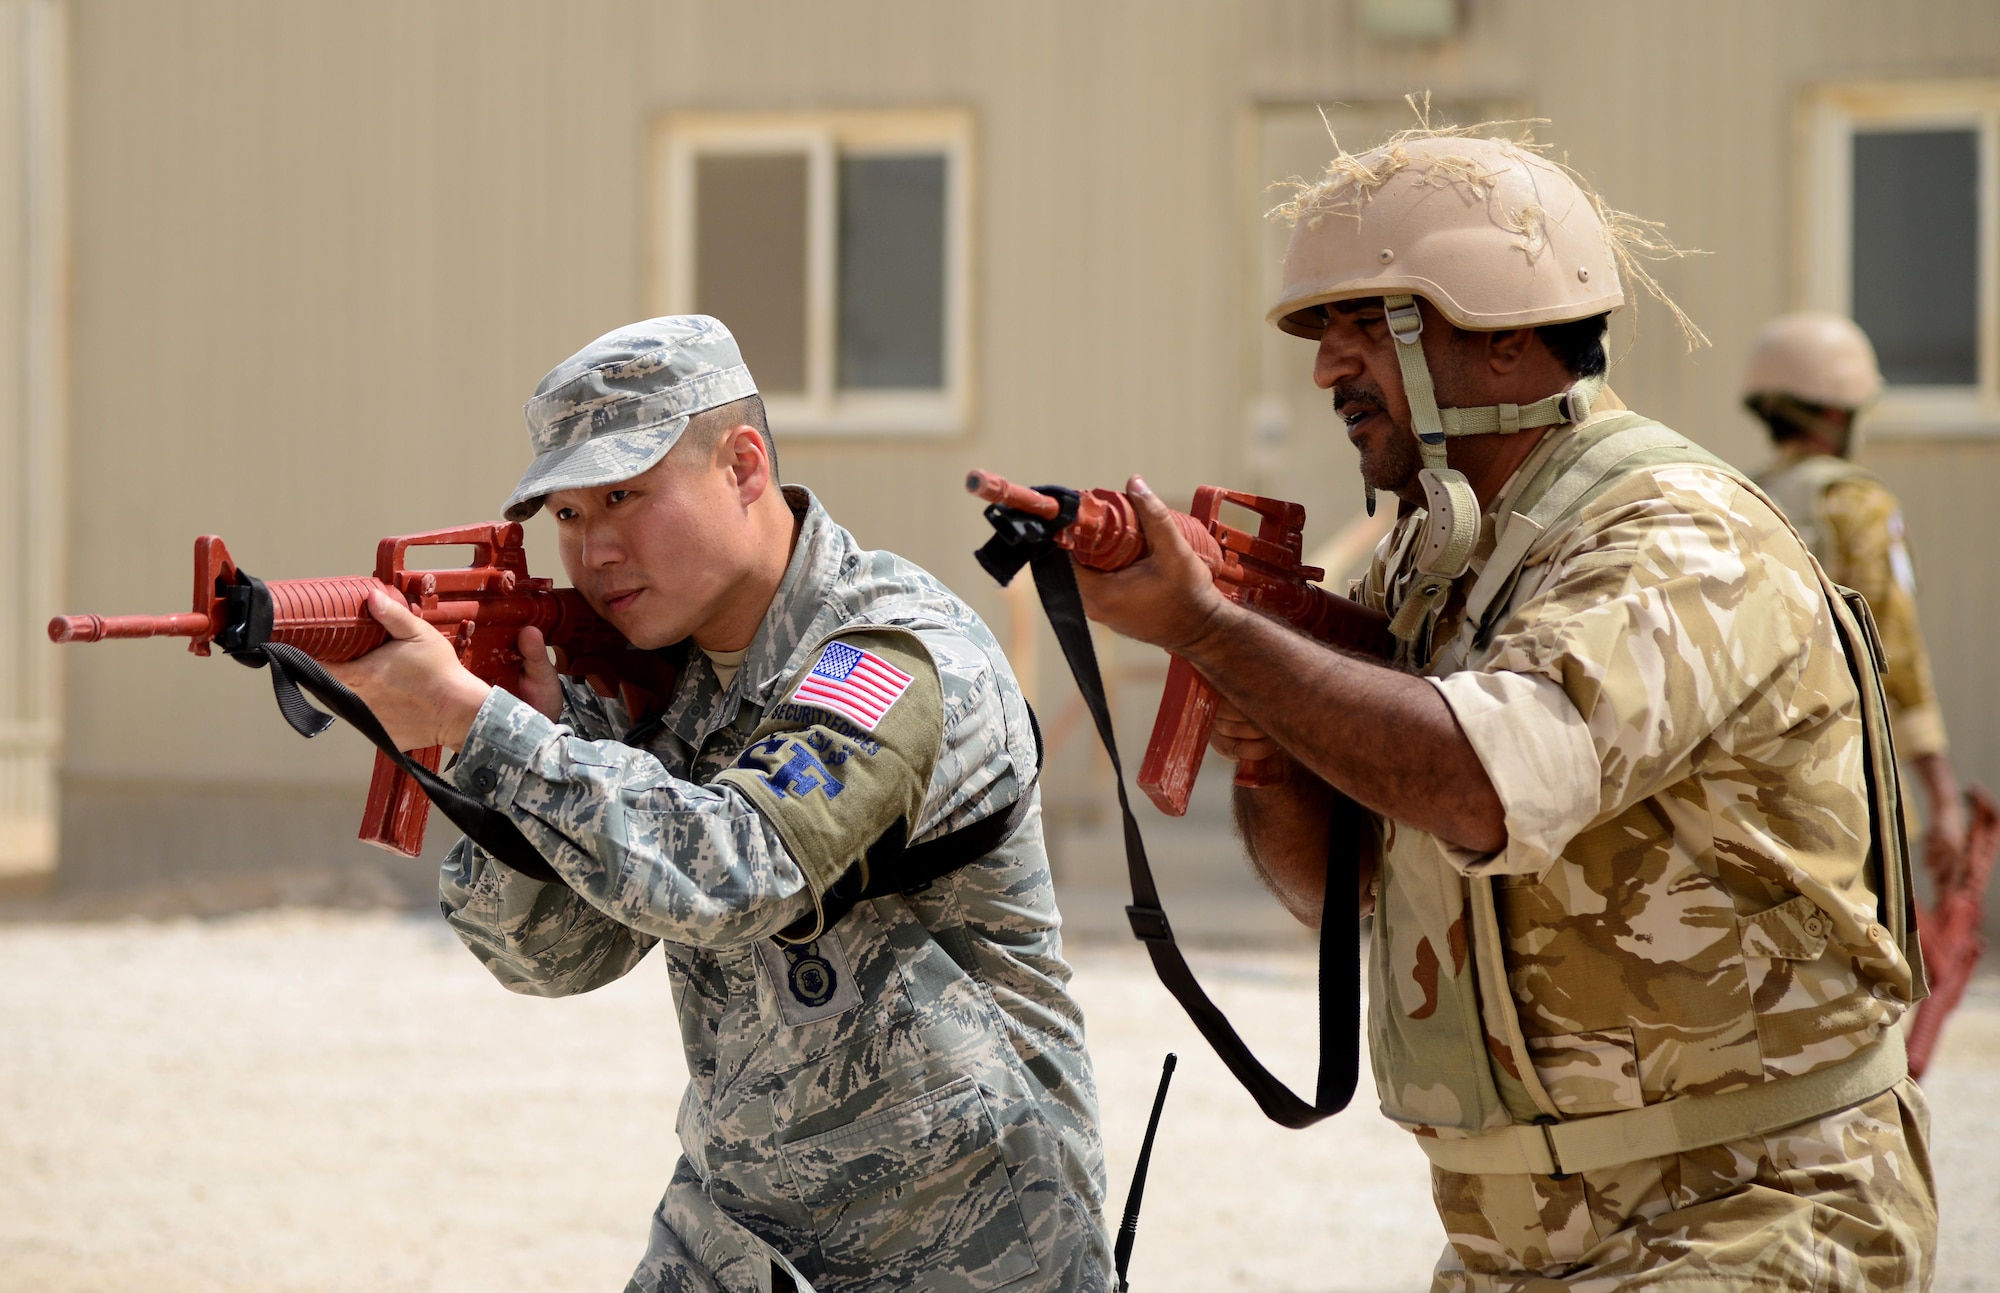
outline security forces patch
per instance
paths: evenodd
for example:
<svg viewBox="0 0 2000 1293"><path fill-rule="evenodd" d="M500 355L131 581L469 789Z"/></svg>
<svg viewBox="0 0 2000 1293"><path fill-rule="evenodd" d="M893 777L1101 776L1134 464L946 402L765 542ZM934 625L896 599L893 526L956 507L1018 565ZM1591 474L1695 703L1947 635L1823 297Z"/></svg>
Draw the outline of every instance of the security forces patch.
<svg viewBox="0 0 2000 1293"><path fill-rule="evenodd" d="M783 1018L788 1024L799 1025L833 1017L859 1004L860 996L839 938L829 933L810 943L783 946L770 940L759 941L758 950L770 979Z"/></svg>
<svg viewBox="0 0 2000 1293"><path fill-rule="evenodd" d="M861 723L822 705L787 701L769 710L734 763L717 773L712 784L738 793L772 826L815 894L825 895L896 819L920 820L944 736L942 688L937 670L918 638L897 629L855 635L871 655L888 663L909 679L893 701L883 698L871 733ZM860 646L832 654L859 669ZM789 969L777 966L774 981L782 987L789 982ZM800 1009L821 1009L804 1005L786 989L781 995ZM804 685L795 678L782 694L796 693ZM844 643L836 639L821 651L822 658ZM808 999L819 994L809 984L804 990Z"/></svg>
<svg viewBox="0 0 2000 1293"><path fill-rule="evenodd" d="M826 765L826 761L790 733L776 737L765 737L736 757L736 767L743 769L771 768L764 776L764 783L782 799L788 795L794 799L802 799L818 790L830 800L849 788ZM846 751L837 751L836 763L846 762Z"/></svg>

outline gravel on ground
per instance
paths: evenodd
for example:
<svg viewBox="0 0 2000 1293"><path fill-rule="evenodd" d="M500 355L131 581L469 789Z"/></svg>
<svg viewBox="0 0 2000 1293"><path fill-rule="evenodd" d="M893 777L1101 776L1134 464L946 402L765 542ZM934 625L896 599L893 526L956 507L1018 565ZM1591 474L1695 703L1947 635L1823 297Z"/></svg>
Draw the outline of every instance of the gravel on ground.
<svg viewBox="0 0 2000 1293"><path fill-rule="evenodd" d="M435 917L294 910L208 920L0 925L0 1289L10 1293L415 1291L618 1290L643 1247L648 1215L677 1157L672 1122L684 1075L665 973L655 956L624 980L585 997L550 1002L513 996L496 986ZM1133 944L1090 940L1071 949L1101 1088L1111 1167L1111 1215L1118 1213L1165 1051L1181 1056L1157 1148L1131 1276L1138 1293L1238 1289L1265 1293L1422 1290L1441 1243L1421 1155L1369 1106L1368 1078L1354 1108L1304 1133L1269 1125L1208 1052ZM1984 1115L2000 1103L2000 980L1980 980L1955 1022L1929 1082L1943 1210L1939 1290L1988 1288L2000 1258L2000 1132ZM1196 968L1260 1054L1300 1090L1311 1089L1316 1011L1311 948L1290 940L1271 950L1199 951Z"/></svg>

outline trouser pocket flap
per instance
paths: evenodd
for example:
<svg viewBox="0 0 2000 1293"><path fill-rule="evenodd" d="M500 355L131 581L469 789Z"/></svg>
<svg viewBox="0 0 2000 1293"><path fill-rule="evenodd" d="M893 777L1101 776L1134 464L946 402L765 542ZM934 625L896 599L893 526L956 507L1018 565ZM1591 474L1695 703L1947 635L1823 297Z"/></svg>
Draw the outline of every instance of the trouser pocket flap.
<svg viewBox="0 0 2000 1293"><path fill-rule="evenodd" d="M1013 1186L1000 1152L993 1120L974 1080L965 1076L934 1092L883 1110L845 1126L783 1145L782 1155L813 1222L829 1277L872 1289L924 1287L925 1272L951 1271L955 1287L977 1290L997 1288L1038 1269Z"/></svg>

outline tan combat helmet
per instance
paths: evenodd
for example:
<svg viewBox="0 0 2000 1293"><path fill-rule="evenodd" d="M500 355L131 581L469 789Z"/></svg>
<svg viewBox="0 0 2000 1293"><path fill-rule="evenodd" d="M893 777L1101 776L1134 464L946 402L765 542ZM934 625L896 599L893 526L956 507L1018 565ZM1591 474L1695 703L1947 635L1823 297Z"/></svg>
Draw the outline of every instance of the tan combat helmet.
<svg viewBox="0 0 2000 1293"><path fill-rule="evenodd" d="M1615 251L1596 205L1560 167L1512 141L1446 135L1391 144L1335 164L1325 178L1279 210L1295 222L1285 259L1282 294L1266 319L1287 333L1316 340L1322 328L1308 308L1347 299L1405 294L1423 297L1461 329L1496 330L1576 320L1617 309L1624 303Z"/></svg>
<svg viewBox="0 0 2000 1293"><path fill-rule="evenodd" d="M1776 318L1762 328L1753 341L1742 384L1744 398L1765 394L1783 395L1824 407L1853 410L1863 408L1879 395L1883 382L1874 350L1866 334L1850 319L1827 311L1801 311Z"/></svg>
<svg viewBox="0 0 2000 1293"><path fill-rule="evenodd" d="M1865 333L1850 319L1830 312L1802 311L1778 317L1760 330L1753 342L1742 382L1743 403L1777 432L1786 422L1823 434L1844 454L1853 449L1853 416L1829 418L1829 409L1855 414L1873 402L1884 386L1875 353Z"/></svg>
<svg viewBox="0 0 2000 1293"><path fill-rule="evenodd" d="M1326 325L1325 305L1349 299L1383 297L1422 456L1427 522L1417 564L1424 576L1392 627L1407 641L1469 563L1478 532L1479 506L1467 480L1446 465L1446 438L1512 432L1584 420L1604 380L1591 376L1535 404L1439 409L1420 339L1422 321L1414 299L1420 295L1455 325L1466 330L1500 330L1584 319L1621 308L1620 264L1632 269L1624 238L1643 250L1660 250L1647 225L1609 211L1565 170L1523 143L1421 129L1357 156L1340 151L1321 181L1297 185L1297 196L1275 212L1293 221L1280 297L1266 319L1286 333L1317 340Z"/></svg>

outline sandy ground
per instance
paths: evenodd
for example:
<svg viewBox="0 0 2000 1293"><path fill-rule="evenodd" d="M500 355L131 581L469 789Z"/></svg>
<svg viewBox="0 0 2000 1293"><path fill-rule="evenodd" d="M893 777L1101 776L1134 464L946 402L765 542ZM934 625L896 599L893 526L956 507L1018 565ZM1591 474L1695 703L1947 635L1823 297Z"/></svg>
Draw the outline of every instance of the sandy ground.
<svg viewBox="0 0 2000 1293"><path fill-rule="evenodd" d="M502 992L433 918L361 913L283 912L207 921L0 925L0 1291L27 1291L608 1290L620 1288L642 1246L647 1216L677 1154L671 1124L683 1076L664 972L655 957L624 981L588 997L548 1003ZM1135 1290L1420 1290L1440 1243L1419 1154L1370 1109L1356 1108L1304 1134L1270 1126L1210 1057L1132 944L1090 941L1073 949L1106 1109L1115 1204L1121 1201L1163 1051L1181 1054L1141 1225L1132 1281ZM2000 1126L2000 980L1978 984L1930 1081L1944 1215L1939 1289L1967 1290L2000 1284ZM1208 952L1198 967L1256 1047L1298 1085L1309 1087L1313 1050L1311 956L1295 942L1274 953Z"/></svg>

